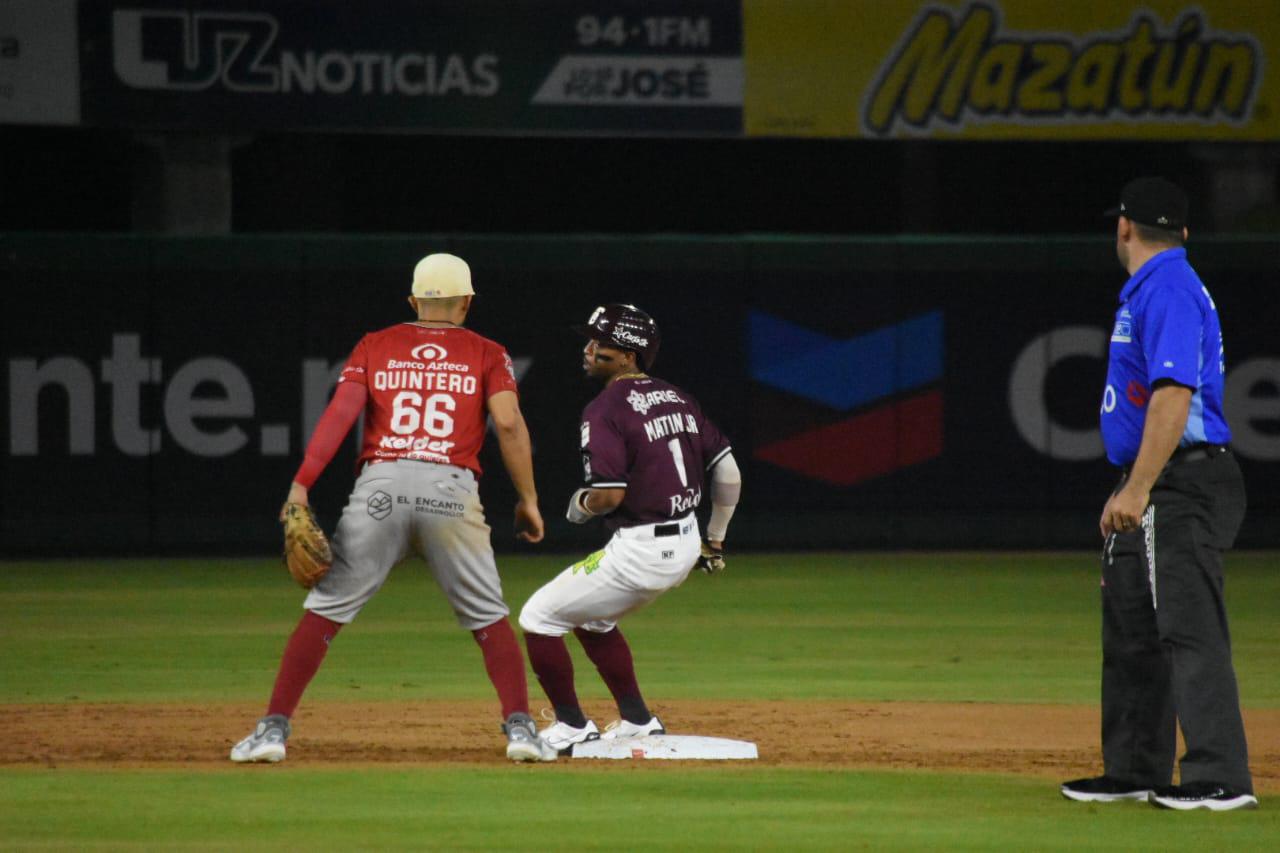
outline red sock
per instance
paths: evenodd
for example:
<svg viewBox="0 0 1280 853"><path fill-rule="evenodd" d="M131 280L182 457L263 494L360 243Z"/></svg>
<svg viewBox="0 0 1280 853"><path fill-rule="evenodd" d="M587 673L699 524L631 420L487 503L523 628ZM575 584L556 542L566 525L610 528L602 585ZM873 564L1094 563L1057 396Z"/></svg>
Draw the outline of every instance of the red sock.
<svg viewBox="0 0 1280 853"><path fill-rule="evenodd" d="M504 618L486 627L472 632L482 651L487 672L497 692L502 708L502 716L504 720L516 712L528 713L528 692L524 658L508 620Z"/></svg>
<svg viewBox="0 0 1280 853"><path fill-rule="evenodd" d="M331 640L337 635L342 625L307 610L286 645L267 711L268 715L282 714L287 717L292 716L304 691L316 673L324 658Z"/></svg>
<svg viewBox="0 0 1280 853"><path fill-rule="evenodd" d="M638 687L632 655L627 641L616 626L612 631L602 633L592 632L581 628L575 629L575 633L613 696L623 718L637 724L647 723L651 716Z"/></svg>
<svg viewBox="0 0 1280 853"><path fill-rule="evenodd" d="M558 720L578 728L586 726L586 719L580 707L575 689L573 663L563 638L526 632L525 639L531 665L543 689L554 708Z"/></svg>

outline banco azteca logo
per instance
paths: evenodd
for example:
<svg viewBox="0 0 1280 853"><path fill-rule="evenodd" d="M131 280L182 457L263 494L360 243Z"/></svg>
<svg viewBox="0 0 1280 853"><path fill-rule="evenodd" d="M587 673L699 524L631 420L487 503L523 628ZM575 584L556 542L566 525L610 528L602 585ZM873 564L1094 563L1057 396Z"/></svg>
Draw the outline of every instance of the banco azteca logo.
<svg viewBox="0 0 1280 853"><path fill-rule="evenodd" d="M381 521L391 514L393 501L391 496L384 491L378 490L369 497L367 501L367 511L370 516L376 520Z"/></svg>
<svg viewBox="0 0 1280 853"><path fill-rule="evenodd" d="M448 356L447 350L440 345L435 343L425 343L417 346L411 350L411 354L414 359L418 361L432 361L444 359Z"/></svg>

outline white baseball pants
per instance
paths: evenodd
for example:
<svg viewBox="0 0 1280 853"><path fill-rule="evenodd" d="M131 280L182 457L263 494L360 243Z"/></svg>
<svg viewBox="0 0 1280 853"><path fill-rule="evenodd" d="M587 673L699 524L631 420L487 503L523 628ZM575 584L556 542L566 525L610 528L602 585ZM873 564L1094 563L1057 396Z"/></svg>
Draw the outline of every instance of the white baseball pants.
<svg viewBox="0 0 1280 853"><path fill-rule="evenodd" d="M668 590L682 584L696 563L700 553L701 537L697 519L691 515L665 525L650 524L618 529L602 550L567 568L536 592L523 607L519 620L523 631L550 636L562 636L579 627L598 633L611 631L622 617L646 605ZM654 535L665 528L675 530L671 535Z"/></svg>

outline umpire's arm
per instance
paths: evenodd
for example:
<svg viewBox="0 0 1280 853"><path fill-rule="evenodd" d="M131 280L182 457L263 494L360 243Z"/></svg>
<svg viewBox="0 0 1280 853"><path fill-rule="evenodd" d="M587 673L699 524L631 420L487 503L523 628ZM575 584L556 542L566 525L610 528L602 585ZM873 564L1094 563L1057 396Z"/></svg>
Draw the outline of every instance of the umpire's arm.
<svg viewBox="0 0 1280 853"><path fill-rule="evenodd" d="M1123 487L1107 501L1100 519L1100 529L1104 539L1114 532L1128 532L1138 528L1148 504L1152 487L1177 447L1185 429L1193 392L1186 386L1165 380L1157 382L1148 404L1139 452Z"/></svg>

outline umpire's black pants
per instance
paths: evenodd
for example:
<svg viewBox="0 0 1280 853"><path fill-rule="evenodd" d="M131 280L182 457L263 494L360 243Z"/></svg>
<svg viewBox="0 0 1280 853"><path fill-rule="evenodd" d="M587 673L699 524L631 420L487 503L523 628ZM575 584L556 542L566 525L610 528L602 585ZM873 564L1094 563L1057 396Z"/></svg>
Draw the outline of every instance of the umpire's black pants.
<svg viewBox="0 0 1280 853"><path fill-rule="evenodd" d="M1175 719L1181 726L1187 749L1181 761L1181 784L1198 781L1221 783L1239 791L1253 792L1223 596L1223 554L1233 543L1245 512L1244 486L1239 466L1229 451L1217 449L1175 458L1156 481L1141 530L1111 536L1104 547L1102 577L1102 739L1106 776L1147 787L1171 784L1176 745Z"/></svg>

